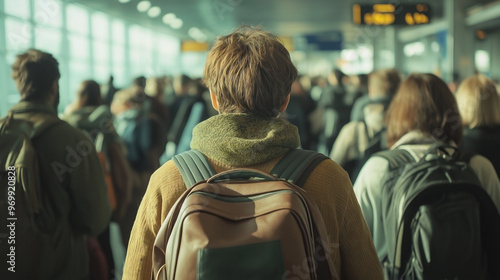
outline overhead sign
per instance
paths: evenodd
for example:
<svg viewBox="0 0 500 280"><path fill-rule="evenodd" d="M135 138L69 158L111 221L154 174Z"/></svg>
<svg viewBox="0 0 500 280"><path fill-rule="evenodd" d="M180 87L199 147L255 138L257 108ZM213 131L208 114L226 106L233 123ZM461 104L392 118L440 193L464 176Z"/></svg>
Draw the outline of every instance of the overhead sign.
<svg viewBox="0 0 500 280"><path fill-rule="evenodd" d="M319 33L315 34L305 35L304 38L306 42L308 50L329 51L338 50L342 50L343 42L343 37L342 32L338 31L332 31L328 32Z"/></svg>
<svg viewBox="0 0 500 280"><path fill-rule="evenodd" d="M187 41L183 41L181 45L181 51L184 52L200 52L209 51L210 47L209 43L207 42Z"/></svg>
<svg viewBox="0 0 500 280"><path fill-rule="evenodd" d="M281 41L284 46L289 52L294 50L293 38L286 36L279 36L280 41Z"/></svg>
<svg viewBox="0 0 500 280"><path fill-rule="evenodd" d="M353 4L353 22L358 25L376 25L380 26L397 25L417 25L429 23L431 18L430 9L427 4Z"/></svg>

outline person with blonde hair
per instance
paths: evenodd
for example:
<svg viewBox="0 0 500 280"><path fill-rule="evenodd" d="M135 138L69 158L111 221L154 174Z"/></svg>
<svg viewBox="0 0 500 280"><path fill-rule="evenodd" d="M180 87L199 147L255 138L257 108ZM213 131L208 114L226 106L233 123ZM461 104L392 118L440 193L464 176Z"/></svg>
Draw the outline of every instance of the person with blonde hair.
<svg viewBox="0 0 500 280"><path fill-rule="evenodd" d="M284 120L277 118L287 107L290 97L291 86L297 76L297 70L291 61L289 53L277 37L259 28L243 27L226 36L219 37L208 55L204 71L204 81L210 91L212 104L219 114L199 123L193 131L191 148L199 151L206 157L217 173L237 167L251 168L269 172L284 155L300 146L300 142L297 128ZM336 244L325 257L332 261L338 275L345 279L383 279L382 272L369 232L358 205L348 177L339 165L329 159L325 159L315 167L303 187L316 202L325 222L330 242ZM152 175L146 192L141 203L132 231L125 264L123 279L152 279L152 256L155 239L165 218L176 201L187 188L173 159L163 165Z"/></svg>
<svg viewBox="0 0 500 280"><path fill-rule="evenodd" d="M482 74L476 74L462 81L455 94L457 101L458 107L462 117L462 123L464 127L464 135L461 147L465 150L482 155L490 160L495 168L497 175L500 175L500 98L495 85L492 80Z"/></svg>

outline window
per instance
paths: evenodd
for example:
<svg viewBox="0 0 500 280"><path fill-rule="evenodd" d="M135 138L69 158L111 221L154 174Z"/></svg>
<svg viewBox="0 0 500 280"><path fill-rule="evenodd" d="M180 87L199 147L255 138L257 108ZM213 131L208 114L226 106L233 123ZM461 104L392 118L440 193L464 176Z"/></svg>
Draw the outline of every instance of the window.
<svg viewBox="0 0 500 280"><path fill-rule="evenodd" d="M148 30L143 30L143 35L142 40L140 46L141 46L148 52L152 50L153 48L153 37L152 33Z"/></svg>
<svg viewBox="0 0 500 280"><path fill-rule="evenodd" d="M179 70L177 66L181 64L180 59L180 41L175 39L168 36L163 35L159 36L157 44L158 50L157 54L161 63L158 64L158 70L160 73L177 74L175 71Z"/></svg>
<svg viewBox="0 0 500 280"><path fill-rule="evenodd" d="M101 84L107 82L111 73L110 67L108 63L95 63L94 66L94 80Z"/></svg>
<svg viewBox="0 0 500 280"><path fill-rule="evenodd" d="M68 95L73 100L80 85L82 81L89 79L91 79L90 71L91 71L89 64L86 62L81 62L74 60L70 60L69 65L69 84L70 88L69 89L70 91Z"/></svg>
<svg viewBox="0 0 500 280"><path fill-rule="evenodd" d="M5 116L9 108L20 100L20 95L18 91L15 83L11 77L12 72L11 67L12 63L15 61L17 53L15 52L8 52L4 58L0 60L2 63L5 58L5 64L1 63L1 67L0 73L3 74L3 79L0 79L3 83L2 84L2 95L5 93L6 98L0 103L1 105L0 109L4 111L0 112L2 116Z"/></svg>
<svg viewBox="0 0 500 280"><path fill-rule="evenodd" d="M92 36L95 38L105 40L109 40L109 22L108 18L105 14L99 13L98 14L97 12L92 14Z"/></svg>
<svg viewBox="0 0 500 280"><path fill-rule="evenodd" d="M141 75L145 75L146 69L145 64L146 66L145 59L145 51L140 48L130 49L130 68L132 76L135 77Z"/></svg>
<svg viewBox="0 0 500 280"><path fill-rule="evenodd" d="M31 25L27 22L11 18L5 18L5 26L6 34L5 32L6 40L6 47L7 51L12 51L19 52L23 51L27 49L31 46L32 33L32 29Z"/></svg>
<svg viewBox="0 0 500 280"><path fill-rule="evenodd" d="M59 82L60 92L60 104L58 109L61 113L69 103L73 101L81 81L92 78L99 83L107 83L110 74L114 76L115 85L120 88L129 86L133 77L141 75L150 76L177 73L181 73L180 41L173 37L128 22L78 4L76 0L71 3L59 0L0 0L0 50L0 84L4 85L2 95L4 102L0 102L0 115L5 115L8 109L21 99L11 75L11 66L19 53L33 47L52 54L58 60L61 73ZM200 63L200 59L192 63Z"/></svg>
<svg viewBox="0 0 500 280"><path fill-rule="evenodd" d="M132 25L129 30L129 45L132 46L136 46L138 47L143 46L144 36L144 31L142 27L136 25Z"/></svg>
<svg viewBox="0 0 500 280"><path fill-rule="evenodd" d="M70 58L73 59L82 61L83 60L88 61L90 57L89 50L89 41L87 37L86 36L74 35L69 35L68 40L69 38L69 50Z"/></svg>
<svg viewBox="0 0 500 280"><path fill-rule="evenodd" d="M125 62L126 57L125 56L125 46L123 45L113 45L112 50L113 63L124 64Z"/></svg>
<svg viewBox="0 0 500 280"><path fill-rule="evenodd" d="M114 80L115 86L119 87L123 87L127 86L129 82L127 79L126 65L125 46L121 45L114 44L112 47L112 75L114 76Z"/></svg>
<svg viewBox="0 0 500 280"><path fill-rule="evenodd" d="M40 27L35 27L35 48L51 53L57 60L61 55L62 38L60 30L56 30L48 28Z"/></svg>
<svg viewBox="0 0 500 280"><path fill-rule="evenodd" d="M198 77L202 76L204 65L208 52L187 52L183 54L182 59L182 73L185 73L190 76Z"/></svg>
<svg viewBox="0 0 500 280"><path fill-rule="evenodd" d="M110 47L108 42L94 41L93 44L93 57L94 62L99 63L107 62L110 61Z"/></svg>
<svg viewBox="0 0 500 280"><path fill-rule="evenodd" d="M121 43L121 44L125 43L125 27L123 21L118 20L114 20L112 24L112 41L115 43Z"/></svg>
<svg viewBox="0 0 500 280"><path fill-rule="evenodd" d="M95 80L100 83L107 81L111 73L110 68L110 60L111 62L110 53L110 46L108 42L93 41L93 61L94 71L93 75Z"/></svg>
<svg viewBox="0 0 500 280"><path fill-rule="evenodd" d="M131 83L127 77L126 68L125 69L125 64L121 63L114 63L112 67L112 74L114 78L114 83L115 87L122 88L127 86Z"/></svg>
<svg viewBox="0 0 500 280"><path fill-rule="evenodd" d="M62 6L59 1L51 0L34 0L34 20L37 25L41 25L55 27L59 28L62 27Z"/></svg>
<svg viewBox="0 0 500 280"><path fill-rule="evenodd" d="M73 5L69 5L68 4L66 13L67 27L69 31L75 32L83 34L88 34L89 32L89 16L87 10L81 7Z"/></svg>
<svg viewBox="0 0 500 280"><path fill-rule="evenodd" d="M4 1L4 8L5 14L18 17L24 19L29 19L31 12L30 13L31 8L30 1L28 0L22 0L10 1L6 0L8 1Z"/></svg>

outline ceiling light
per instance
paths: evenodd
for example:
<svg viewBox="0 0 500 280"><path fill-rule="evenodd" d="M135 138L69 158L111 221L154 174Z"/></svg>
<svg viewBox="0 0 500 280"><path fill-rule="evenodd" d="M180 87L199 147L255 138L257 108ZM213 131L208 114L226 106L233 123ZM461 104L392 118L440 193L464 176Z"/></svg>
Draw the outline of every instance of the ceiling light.
<svg viewBox="0 0 500 280"><path fill-rule="evenodd" d="M119 0L120 3L126 3L130 2L130 0Z"/></svg>
<svg viewBox="0 0 500 280"><path fill-rule="evenodd" d="M193 27L188 30L189 37L190 36L195 40L199 42L201 42L206 41L207 37L206 34L199 29L195 27Z"/></svg>
<svg viewBox="0 0 500 280"><path fill-rule="evenodd" d="M165 15L164 15L162 19L162 21L166 24L170 24L176 19L176 15L173 13L169 13Z"/></svg>
<svg viewBox="0 0 500 280"><path fill-rule="evenodd" d="M201 32L198 28L194 27L193 27L189 29L188 32L189 36L193 37L193 38L197 37L200 32Z"/></svg>
<svg viewBox="0 0 500 280"><path fill-rule="evenodd" d="M202 32L200 30L200 34L198 34L197 38L195 38L196 41L201 42L205 42L207 40L207 36Z"/></svg>
<svg viewBox="0 0 500 280"><path fill-rule="evenodd" d="M148 13L147 11L149 17L153 18L158 17L161 13L161 8L157 6L153 6L155 7L151 7L148 11Z"/></svg>
<svg viewBox="0 0 500 280"><path fill-rule="evenodd" d="M137 4L137 10L140 12L146 12L151 6L151 2L149 1L142 1Z"/></svg>
<svg viewBox="0 0 500 280"><path fill-rule="evenodd" d="M182 19L176 18L171 22L170 26L174 29L178 29L182 27L183 23Z"/></svg>

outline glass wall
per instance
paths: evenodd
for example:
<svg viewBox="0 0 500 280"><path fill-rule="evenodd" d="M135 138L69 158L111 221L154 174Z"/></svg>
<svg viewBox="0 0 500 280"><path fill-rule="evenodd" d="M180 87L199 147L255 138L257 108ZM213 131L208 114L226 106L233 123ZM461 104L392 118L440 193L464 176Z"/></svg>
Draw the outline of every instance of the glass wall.
<svg viewBox="0 0 500 280"><path fill-rule="evenodd" d="M73 100L79 85L83 80L93 79L102 84L106 83L113 74L115 86L121 88L129 86L133 78L140 75L148 76L171 75L180 73L180 41L172 36L154 31L85 7L77 4L64 3L57 0L0 0L0 84L2 85L0 93L0 115L4 116L10 107L19 100L19 94L14 83L10 77L11 73L10 67L18 54L33 47L53 54L59 62L61 74L60 87L61 98L59 108L61 112Z"/></svg>
<svg viewBox="0 0 500 280"><path fill-rule="evenodd" d="M447 77L448 71L446 63L446 59L447 55L446 50L446 46L439 38L440 34L428 36L416 41L408 43L403 46L404 61L403 65L404 65L403 71L405 75L415 72L422 73L433 73L441 77Z"/></svg>

